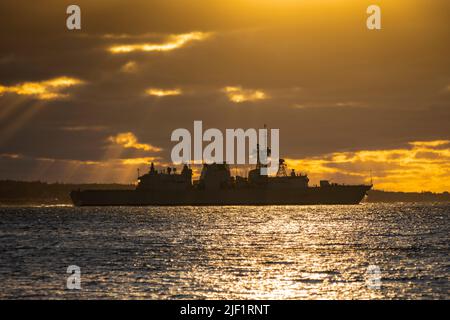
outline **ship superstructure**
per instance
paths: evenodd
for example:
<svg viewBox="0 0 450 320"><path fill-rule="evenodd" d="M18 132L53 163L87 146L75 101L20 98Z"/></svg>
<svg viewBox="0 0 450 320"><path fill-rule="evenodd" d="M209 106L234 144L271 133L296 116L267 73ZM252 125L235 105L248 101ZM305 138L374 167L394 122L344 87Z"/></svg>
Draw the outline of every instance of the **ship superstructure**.
<svg viewBox="0 0 450 320"><path fill-rule="evenodd" d="M345 185L333 184L325 180L321 181L319 186L309 187L309 177L292 169L289 174L285 161L280 158L277 174L273 176L263 175L262 170L266 167L260 163L258 156L256 167L248 172L247 177L237 176L232 176L229 165L225 163L204 163L198 180L193 181L193 171L187 164L183 165L181 172L177 173L177 168L169 168L158 172L152 162L149 172L138 177L138 183L135 190L80 190L71 192L71 197L75 205L81 206L104 205L291 205L322 204L358 204L373 185Z"/></svg>

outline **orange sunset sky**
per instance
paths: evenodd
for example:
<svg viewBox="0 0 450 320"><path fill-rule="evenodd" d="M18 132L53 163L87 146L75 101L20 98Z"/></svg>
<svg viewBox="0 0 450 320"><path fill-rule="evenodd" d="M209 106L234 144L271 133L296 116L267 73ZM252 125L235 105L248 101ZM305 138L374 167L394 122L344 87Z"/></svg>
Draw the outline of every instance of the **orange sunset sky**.
<svg viewBox="0 0 450 320"><path fill-rule="evenodd" d="M171 133L176 127L192 130L193 120L202 120L205 128L261 128L263 124L280 129L280 154L290 166L308 174L313 185L323 178L342 183L369 183L371 171L376 190L450 192L450 2L446 0L221 0L76 1L82 12L82 30L70 31L66 28L66 8L72 1L50 0L34 1L2 0L0 4L0 142L0 179L31 180L70 182L107 182L134 183L137 169L145 170L150 160L162 167L170 164ZM382 8L382 30L370 31L366 28L366 8L376 3Z"/></svg>

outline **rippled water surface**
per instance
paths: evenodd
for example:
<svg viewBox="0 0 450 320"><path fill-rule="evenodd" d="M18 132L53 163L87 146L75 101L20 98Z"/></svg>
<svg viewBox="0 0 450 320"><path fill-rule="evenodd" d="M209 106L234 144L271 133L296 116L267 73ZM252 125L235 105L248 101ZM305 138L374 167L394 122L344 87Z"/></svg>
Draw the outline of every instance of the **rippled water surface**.
<svg viewBox="0 0 450 320"><path fill-rule="evenodd" d="M362 204L356 206L203 207L89 208L57 207L0 207L0 298L55 298L186 299L190 298L265 299L364 299L369 298L450 299L450 251L450 204ZM81 267L81 290L66 290L67 268L70 264ZM367 287L367 280L377 275L366 271L369 265L378 267L381 273L381 288Z"/></svg>

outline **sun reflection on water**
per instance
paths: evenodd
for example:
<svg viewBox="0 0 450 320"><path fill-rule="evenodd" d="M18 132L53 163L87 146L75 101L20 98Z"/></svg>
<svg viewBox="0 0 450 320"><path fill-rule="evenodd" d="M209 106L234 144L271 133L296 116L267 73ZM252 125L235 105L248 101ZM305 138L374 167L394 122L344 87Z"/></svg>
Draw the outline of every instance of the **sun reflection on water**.
<svg viewBox="0 0 450 320"><path fill-rule="evenodd" d="M113 298L179 299L199 298L206 299L303 299L448 298L449 287L447 266L449 247L449 228L443 221L448 221L450 211L448 205L380 205L364 204L357 206L306 206L238 207L107 208L40 207L36 208L0 208L3 224L0 224L0 236L4 241L0 273L3 286L0 297ZM65 270L69 264L81 265L83 291L69 294L61 285L61 279L65 279ZM378 291L367 287L367 272L368 265L377 265L381 270L381 287ZM17 269L17 260L24 261L26 268Z"/></svg>

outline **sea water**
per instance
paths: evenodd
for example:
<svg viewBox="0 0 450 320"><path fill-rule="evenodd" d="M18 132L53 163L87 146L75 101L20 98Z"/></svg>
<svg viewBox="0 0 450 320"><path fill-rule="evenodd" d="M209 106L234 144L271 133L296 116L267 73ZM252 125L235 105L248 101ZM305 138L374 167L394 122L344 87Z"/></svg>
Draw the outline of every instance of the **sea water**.
<svg viewBox="0 0 450 320"><path fill-rule="evenodd" d="M94 207L78 208L70 206L0 207L0 299L106 299L404 299L450 299L450 204L364 204L353 206L264 206L188 207ZM75 275L67 272L69 266L79 266L80 289L69 289L68 279Z"/></svg>

